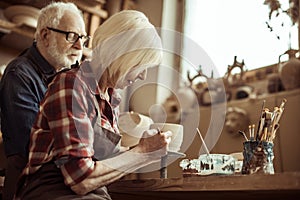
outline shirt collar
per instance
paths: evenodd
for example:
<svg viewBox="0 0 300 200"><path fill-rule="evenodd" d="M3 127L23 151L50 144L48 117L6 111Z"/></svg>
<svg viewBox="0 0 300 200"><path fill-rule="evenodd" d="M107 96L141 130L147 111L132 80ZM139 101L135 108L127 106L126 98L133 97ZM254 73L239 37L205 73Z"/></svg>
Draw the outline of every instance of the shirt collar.
<svg viewBox="0 0 300 200"><path fill-rule="evenodd" d="M92 94L97 95L99 95L101 99L106 100L99 87L97 78L95 76L90 66L90 62L89 61L85 61L81 64L80 69L80 70L85 78L87 85ZM112 88L108 88L108 94L110 98L110 100L109 100L112 106L115 107L119 105L121 101L121 96L116 90Z"/></svg>
<svg viewBox="0 0 300 200"><path fill-rule="evenodd" d="M43 74L52 76L56 72L54 67L51 65L49 63L40 53L36 46L36 42L35 41L31 47L30 47L28 51L28 55L31 56L32 59L37 65Z"/></svg>

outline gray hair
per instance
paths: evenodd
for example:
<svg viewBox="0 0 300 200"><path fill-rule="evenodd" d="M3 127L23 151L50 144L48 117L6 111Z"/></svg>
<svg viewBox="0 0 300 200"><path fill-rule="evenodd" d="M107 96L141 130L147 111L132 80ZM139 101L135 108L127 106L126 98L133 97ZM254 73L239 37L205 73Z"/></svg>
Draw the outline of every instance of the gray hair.
<svg viewBox="0 0 300 200"><path fill-rule="evenodd" d="M41 9L37 24L37 26L35 34L35 39L38 40L39 40L40 31L48 26L55 28L59 25L61 19L66 11L70 11L76 13L80 16L82 17L82 21L83 20L83 16L81 11L77 8L77 6L73 3L67 2L69 3L59 2L54 2Z"/></svg>

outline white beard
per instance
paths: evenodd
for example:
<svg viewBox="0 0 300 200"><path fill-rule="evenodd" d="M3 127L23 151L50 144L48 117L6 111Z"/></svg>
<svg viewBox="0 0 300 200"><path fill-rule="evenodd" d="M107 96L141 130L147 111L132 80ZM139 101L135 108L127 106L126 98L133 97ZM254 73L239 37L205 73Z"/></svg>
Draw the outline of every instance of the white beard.
<svg viewBox="0 0 300 200"><path fill-rule="evenodd" d="M59 67L69 67L74 64L76 63L76 58L75 60L69 59L67 55L71 52L72 52L72 49L70 49L67 51L63 52L59 52L56 38L54 42L53 40L52 46L51 44L48 49L48 53L53 57ZM82 54L81 52L80 56L78 56L77 60L79 60L81 58ZM76 52L77 54L79 53L77 52Z"/></svg>

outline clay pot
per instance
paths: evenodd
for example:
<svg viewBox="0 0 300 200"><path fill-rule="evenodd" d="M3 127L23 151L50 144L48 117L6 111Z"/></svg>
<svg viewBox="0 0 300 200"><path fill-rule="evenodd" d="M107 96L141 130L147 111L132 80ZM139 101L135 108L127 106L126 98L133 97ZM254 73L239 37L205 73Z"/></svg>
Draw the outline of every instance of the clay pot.
<svg viewBox="0 0 300 200"><path fill-rule="evenodd" d="M285 63L279 67L279 74L283 85L286 91L287 90L291 90L300 87L300 61L298 58L294 57L292 57Z"/></svg>

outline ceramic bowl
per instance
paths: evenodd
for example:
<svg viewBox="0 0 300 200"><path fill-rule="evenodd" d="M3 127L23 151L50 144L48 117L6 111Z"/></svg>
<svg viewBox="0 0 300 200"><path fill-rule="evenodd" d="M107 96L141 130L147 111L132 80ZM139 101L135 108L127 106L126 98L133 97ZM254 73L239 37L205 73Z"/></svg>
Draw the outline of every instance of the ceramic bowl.
<svg viewBox="0 0 300 200"><path fill-rule="evenodd" d="M141 138L144 131L149 129L151 123L152 125L153 121L150 117L134 112L125 112L120 114L119 119L119 126L120 132L122 136L121 143L122 146L126 147L130 147L134 146L138 144L140 139Z"/></svg>

